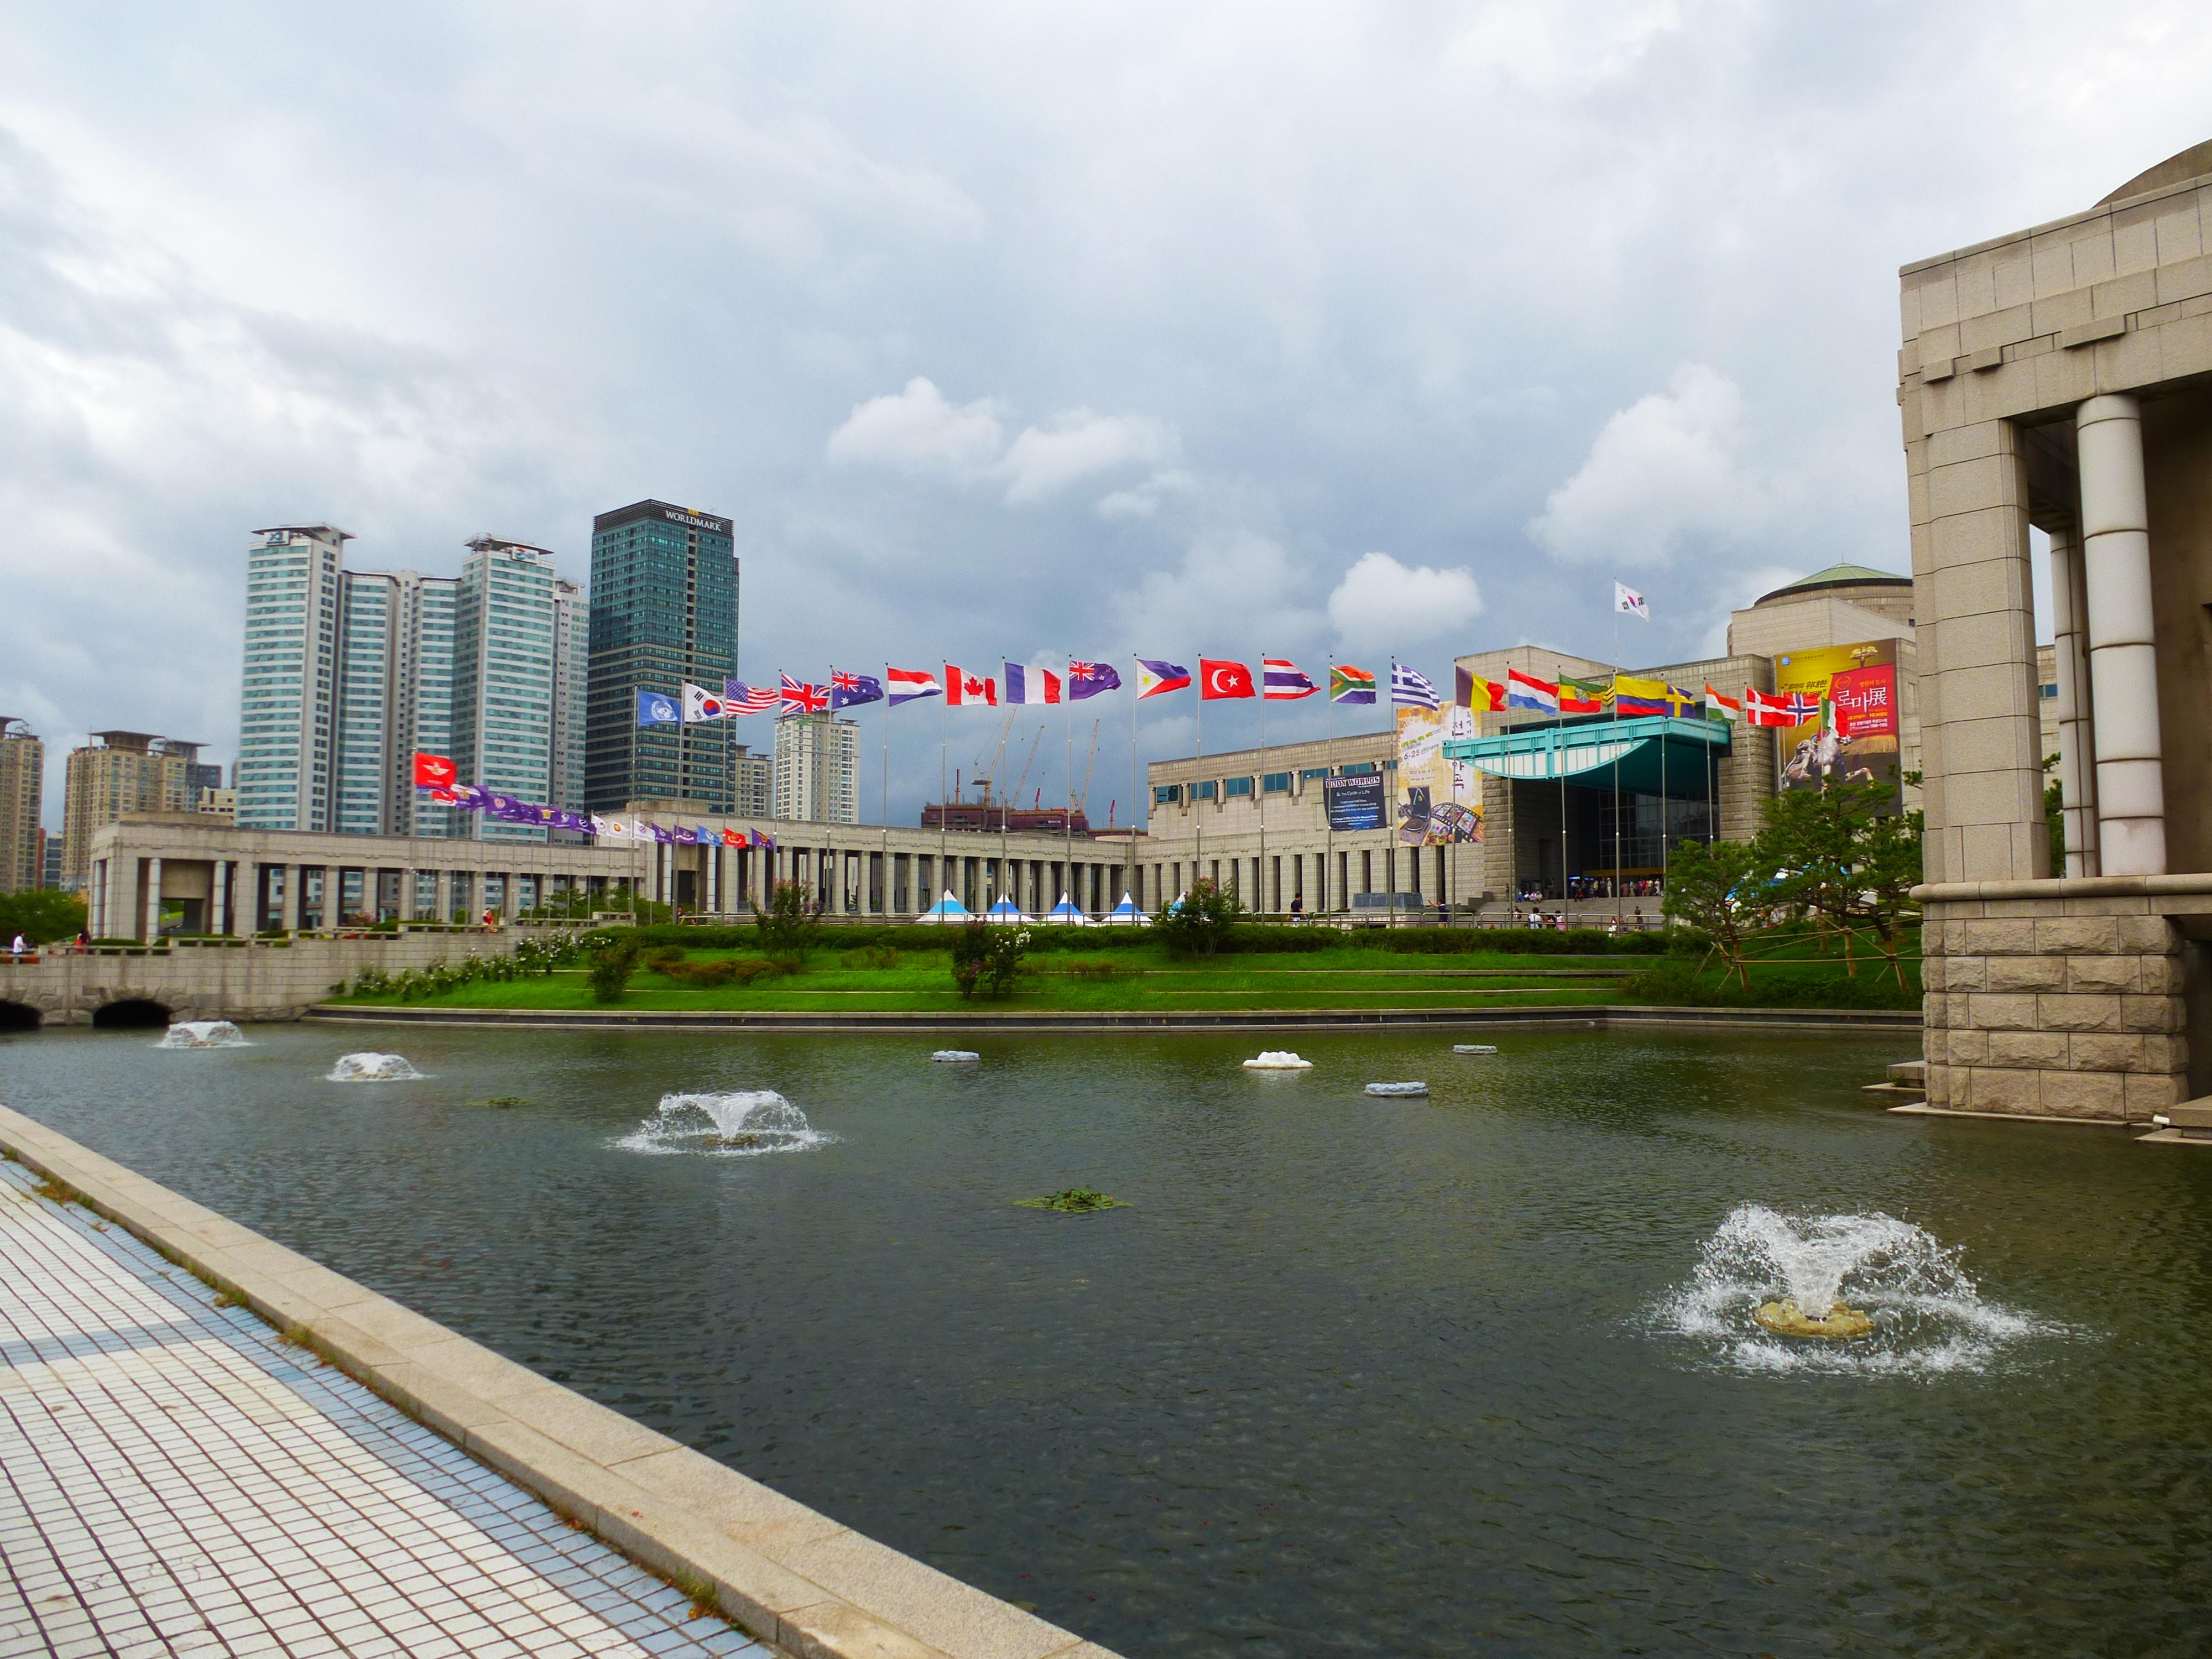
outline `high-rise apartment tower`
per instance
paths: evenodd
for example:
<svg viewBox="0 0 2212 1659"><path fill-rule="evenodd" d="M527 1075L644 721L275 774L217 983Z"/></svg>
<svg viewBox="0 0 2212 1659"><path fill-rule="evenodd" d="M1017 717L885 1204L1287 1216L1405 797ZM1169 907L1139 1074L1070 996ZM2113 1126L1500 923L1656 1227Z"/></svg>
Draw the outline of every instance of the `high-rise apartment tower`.
<svg viewBox="0 0 2212 1659"><path fill-rule="evenodd" d="M0 715L0 894L31 890L43 885L41 821L44 757L44 744L23 720Z"/></svg>
<svg viewBox="0 0 2212 1659"><path fill-rule="evenodd" d="M339 622L343 548L351 533L325 524L264 527L249 550L237 788L239 823L246 828L322 831L334 828ZM64 872L82 872L65 850Z"/></svg>
<svg viewBox="0 0 2212 1659"><path fill-rule="evenodd" d="M787 715L776 721L773 786L775 817L850 824L859 823L858 722L822 713Z"/></svg>
<svg viewBox="0 0 2212 1659"><path fill-rule="evenodd" d="M586 810L616 811L633 799L680 799L697 801L712 811L734 809L731 733L725 725L638 726L635 714L641 690L677 696L686 679L718 692L738 671L739 571L730 520L649 499L594 518L590 593L588 706L585 755Z"/></svg>
<svg viewBox="0 0 2212 1659"><path fill-rule="evenodd" d="M123 813L140 811L188 812L195 808L205 774L211 771L219 781L220 767L203 767L198 758L201 744L142 732L108 731L91 733L93 743L71 751L66 763L62 886L72 891L82 889L89 873L88 842L94 830L118 821Z"/></svg>

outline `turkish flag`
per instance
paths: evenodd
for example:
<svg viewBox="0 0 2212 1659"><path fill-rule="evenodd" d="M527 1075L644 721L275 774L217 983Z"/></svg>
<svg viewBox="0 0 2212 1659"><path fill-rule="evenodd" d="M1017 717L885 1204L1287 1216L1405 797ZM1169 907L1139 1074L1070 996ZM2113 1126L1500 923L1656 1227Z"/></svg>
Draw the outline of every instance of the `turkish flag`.
<svg viewBox="0 0 2212 1659"><path fill-rule="evenodd" d="M457 779L457 769L453 761L446 757L418 751L413 757L413 781L416 787L436 790L449 790Z"/></svg>
<svg viewBox="0 0 2212 1659"><path fill-rule="evenodd" d="M1253 698L1256 693L1251 672L1248 665L1234 661L1206 659L1201 657L1200 665L1200 696L1206 699Z"/></svg>

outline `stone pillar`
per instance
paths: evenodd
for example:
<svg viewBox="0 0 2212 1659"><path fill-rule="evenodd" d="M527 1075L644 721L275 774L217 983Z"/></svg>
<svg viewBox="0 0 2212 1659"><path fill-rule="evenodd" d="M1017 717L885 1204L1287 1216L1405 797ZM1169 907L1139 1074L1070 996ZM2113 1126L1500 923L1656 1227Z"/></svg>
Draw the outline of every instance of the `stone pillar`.
<svg viewBox="0 0 2212 1659"><path fill-rule="evenodd" d="M143 937L149 945L159 938L162 860L158 856L143 860L145 874L146 894Z"/></svg>
<svg viewBox="0 0 2212 1659"><path fill-rule="evenodd" d="M230 862L218 858L213 864L209 915L205 919L205 931L212 934L227 935L235 933L228 915L228 902L230 895Z"/></svg>
<svg viewBox="0 0 2212 1659"><path fill-rule="evenodd" d="M2086 619L2086 576L2078 529L2069 528L2051 532L2050 561L2053 608L2059 757L2057 771L2062 796L2066 877L2075 878L2100 874L2097 848L2094 745L2089 693Z"/></svg>
<svg viewBox="0 0 2212 1659"><path fill-rule="evenodd" d="M2166 869L2162 755L2143 461L2138 403L2132 396L2108 395L2089 398L2077 410L2076 422L2087 612L2100 872L2108 875L2163 874Z"/></svg>

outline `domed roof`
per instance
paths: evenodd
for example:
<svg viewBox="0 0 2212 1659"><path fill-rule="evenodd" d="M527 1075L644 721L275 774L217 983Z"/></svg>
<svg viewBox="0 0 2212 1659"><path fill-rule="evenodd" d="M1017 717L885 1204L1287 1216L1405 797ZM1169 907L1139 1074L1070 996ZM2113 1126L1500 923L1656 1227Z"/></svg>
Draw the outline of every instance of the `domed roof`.
<svg viewBox="0 0 2212 1659"><path fill-rule="evenodd" d="M1812 574L1763 595L1754 602L1755 606L1777 599L1802 597L1816 592L1881 586L1910 590L1913 585L1911 578L1843 562Z"/></svg>
<svg viewBox="0 0 2212 1659"><path fill-rule="evenodd" d="M2179 152L2133 178L2099 201L2097 207L2212 173L2212 139Z"/></svg>

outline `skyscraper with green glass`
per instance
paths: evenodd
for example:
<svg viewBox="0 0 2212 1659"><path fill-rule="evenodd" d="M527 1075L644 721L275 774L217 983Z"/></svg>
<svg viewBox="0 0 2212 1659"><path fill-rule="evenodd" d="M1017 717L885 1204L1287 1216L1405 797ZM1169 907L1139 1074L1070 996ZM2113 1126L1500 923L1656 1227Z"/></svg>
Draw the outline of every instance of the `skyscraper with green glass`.
<svg viewBox="0 0 2212 1659"><path fill-rule="evenodd" d="M585 810L610 813L638 799L687 799L722 813L736 809L731 731L726 724L640 727L635 720L638 692L645 689L676 696L687 679L720 694L725 680L737 675L739 574L730 520L648 499L594 518L589 601L588 700L585 747Z"/></svg>

